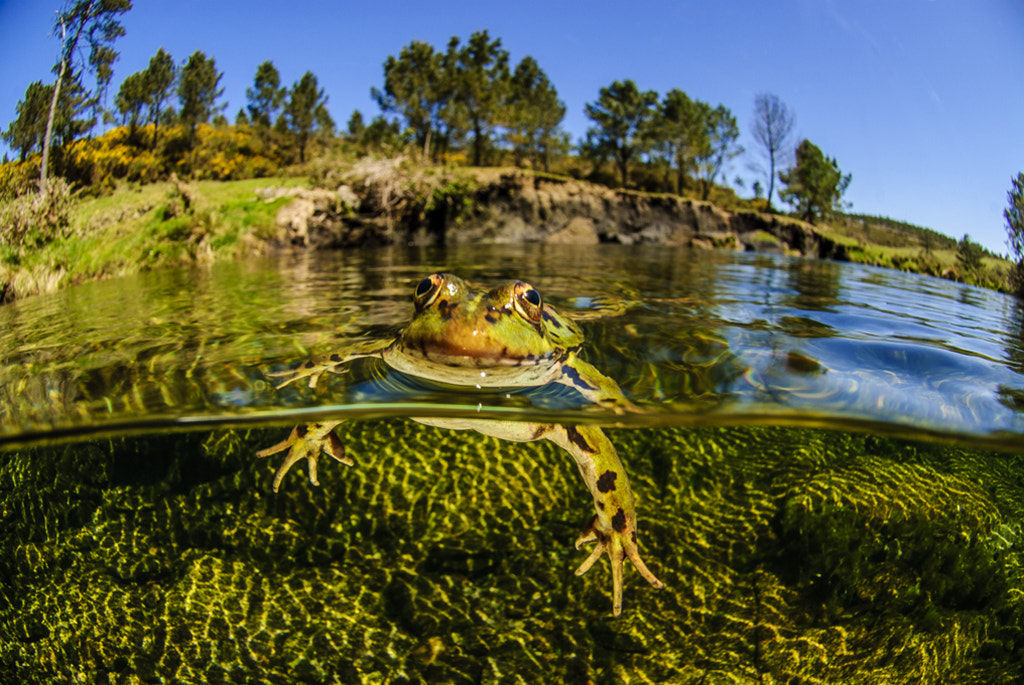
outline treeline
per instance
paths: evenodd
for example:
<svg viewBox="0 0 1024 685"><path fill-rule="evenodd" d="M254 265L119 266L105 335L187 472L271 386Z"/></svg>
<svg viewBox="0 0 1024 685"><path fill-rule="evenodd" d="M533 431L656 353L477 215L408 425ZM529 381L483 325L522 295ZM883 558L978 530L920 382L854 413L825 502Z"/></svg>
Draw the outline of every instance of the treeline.
<svg viewBox="0 0 1024 685"><path fill-rule="evenodd" d="M595 100L584 107L591 126L574 146L562 125L567 108L542 67L529 55L512 66L507 50L485 30L473 33L466 42L454 36L443 49L414 40L383 62L383 84L370 90L382 113L368 123L356 109L339 137L326 107L327 96L311 71L287 87L271 60L261 63L231 126L224 114L220 73L213 58L198 50L180 65L161 47L145 68L124 78L109 110L102 106L116 60L115 39L124 33L116 18L132 6L125 0L79 0L57 16L63 35L86 36L92 47L89 61L65 38L57 84L31 83L3 137L18 156L18 168L0 171L0 194L26 190L33 172L44 177L49 169L76 184L104 188L121 179L150 182L173 174L224 179L275 174L291 164L307 162L313 144L319 153L414 152L425 162L519 165L571 174L597 182L649 191L687 193L706 199L722 187L728 164L743 152L737 118L725 105L701 101L676 88L661 96L626 79L600 89ZM753 128L761 177L751 187L755 207L770 209L773 196L791 204L802 217L812 222L843 207L841 197L851 179L812 142L792 140L795 116L776 96L760 93L755 99ZM118 126L100 137L89 135L100 122ZM53 159L46 160L47 143L55 140ZM86 77L94 79L94 88L85 88Z"/></svg>
<svg viewBox="0 0 1024 685"><path fill-rule="evenodd" d="M281 87L279 74L271 61L261 64L248 94L249 104L236 118L236 124L248 124L251 117L253 131L229 130L220 84L223 77L213 58L198 50L179 66L168 52L160 47L145 69L126 76L113 100L114 109L103 112L106 122L120 125L103 136L76 141L96 126L96 120L83 105L96 97L88 98L76 73L61 90L52 127L56 144L51 162L53 172L80 185L96 184L122 178L149 183L172 174L233 178L265 175L292 161L304 162L310 139L317 134L333 136L335 125L326 108L327 97L310 71L290 87ZM42 149L54 84L32 83L17 108L17 116L3 136L23 164Z"/></svg>
<svg viewBox="0 0 1024 685"><path fill-rule="evenodd" d="M858 221L865 225L884 227L900 234L911 236L916 239L919 244L928 249L956 249L958 244L956 239L929 228L924 227L907 222L893 219L889 217L851 213L842 215L849 220Z"/></svg>

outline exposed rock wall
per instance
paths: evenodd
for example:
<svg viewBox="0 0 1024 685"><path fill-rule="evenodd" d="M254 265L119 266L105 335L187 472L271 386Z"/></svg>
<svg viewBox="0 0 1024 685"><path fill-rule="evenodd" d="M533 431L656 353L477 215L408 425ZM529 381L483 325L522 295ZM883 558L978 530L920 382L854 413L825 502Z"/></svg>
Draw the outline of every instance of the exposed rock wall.
<svg viewBox="0 0 1024 685"><path fill-rule="evenodd" d="M789 253L844 260L845 250L807 224L787 217L751 212L730 213L710 203L666 195L619 191L577 180L536 176L515 170L480 181L456 203L435 194L429 209L412 197L402 204L403 212L386 216L375 210L372 198L353 199L353 191L346 185L333 192L321 190L290 190L295 199L278 213L279 243L319 248L399 242L420 244L545 242L582 244L597 243L686 245L701 248L734 249ZM279 196L270 191L262 193L270 199Z"/></svg>

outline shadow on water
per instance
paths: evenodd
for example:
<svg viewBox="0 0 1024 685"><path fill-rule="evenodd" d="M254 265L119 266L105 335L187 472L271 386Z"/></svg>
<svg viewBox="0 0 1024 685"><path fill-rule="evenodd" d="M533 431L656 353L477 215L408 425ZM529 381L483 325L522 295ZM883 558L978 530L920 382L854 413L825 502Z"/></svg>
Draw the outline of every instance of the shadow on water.
<svg viewBox="0 0 1024 685"><path fill-rule="evenodd" d="M0 453L0 682L627 682L1017 682L1024 677L1024 537L1024 453L1021 449L1024 327L1020 309L1000 296L931 279L840 264L753 255L575 248L571 270L563 252L488 248L444 253L387 251L235 265L97 284L0 309L0 434L14 446ZM579 578L572 573L586 555L570 544L593 511L570 459L551 443L515 443L375 416L488 410L481 395L428 390L406 394L367 393L380 365L364 363L318 387L275 390L267 375L351 342L392 336L411 315L410 293L424 273L444 267L483 283L526 277L550 302L585 318L587 358L647 411L633 427L608 428L637 495L641 553L668 588L655 591L627 567L624 614L613 619L606 561ZM294 468L276 496L269 490L276 464L253 458L307 411L336 411L355 399L339 434L356 467L321 463L319 488ZM529 413L540 399L513 394L485 400L492 412ZM609 420L569 405L557 409L566 420ZM63 430L79 437L46 445L28 440ZM203 430L180 432L182 419L211 421ZM159 425L125 438L118 430Z"/></svg>

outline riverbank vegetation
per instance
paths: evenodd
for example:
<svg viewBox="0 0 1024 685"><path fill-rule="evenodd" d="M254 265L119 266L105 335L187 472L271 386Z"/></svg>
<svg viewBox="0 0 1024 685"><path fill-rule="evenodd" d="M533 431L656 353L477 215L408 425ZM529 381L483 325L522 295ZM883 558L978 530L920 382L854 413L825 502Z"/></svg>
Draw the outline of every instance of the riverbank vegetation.
<svg viewBox="0 0 1024 685"><path fill-rule="evenodd" d="M748 152L738 145L739 120L727 107L698 100L677 87L661 96L626 79L602 88L584 109L593 126L575 143L561 126L567 108L540 65L528 55L513 66L501 40L479 30L464 41L454 36L443 49L414 40L383 62L383 82L371 91L383 113L369 121L356 109L340 131L327 109L328 96L310 71L288 87L270 59L259 65L243 106L229 122L215 59L198 50L180 64L161 47L145 69L124 77L108 112L101 104L112 77L115 40L124 32L115 18L132 7L126 1L77 0L58 15L58 27L65 28L56 84L31 83L3 137L17 156L0 164L0 286L7 298L47 290L63 283L229 253L268 250L273 218L284 198L267 204L252 194L255 187L301 185L327 186L367 159L396 160L421 170L418 177L446 178L430 191L432 202L450 205L465 201L467 186L480 176L471 169L509 167L651 195L668 194L712 203L727 212L775 212L773 197L790 206L793 214L843 246L846 259L939 276L1010 291L1022 268L989 253L966 235L958 241L928 229L882 218L850 214L842 196L853 178L811 141L791 139L795 114L774 95L759 92L754 98L752 131L760 149ZM743 155L755 155L755 181L724 178L730 163ZM379 209L419 200L401 194L418 192L393 179L381 181L390 194ZM74 44L83 35L93 48L86 61Z"/></svg>

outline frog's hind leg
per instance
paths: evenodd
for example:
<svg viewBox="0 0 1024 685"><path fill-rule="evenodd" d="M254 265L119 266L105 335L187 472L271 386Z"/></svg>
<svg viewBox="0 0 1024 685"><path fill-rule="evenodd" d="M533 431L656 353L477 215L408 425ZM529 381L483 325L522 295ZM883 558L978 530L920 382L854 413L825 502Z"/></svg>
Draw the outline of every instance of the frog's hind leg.
<svg viewBox="0 0 1024 685"><path fill-rule="evenodd" d="M416 418L419 423L457 430L470 429L506 440L525 442L546 439L555 443L570 453L576 462L582 477L593 497L596 513L576 541L577 550L588 541L597 543L591 554L575 572L578 576L588 571L601 556L607 554L611 562L613 581L613 613L618 617L622 610L624 560L628 558L644 579L657 589L664 585L647 567L640 556L638 547L636 517L632 492L625 471L614 447L599 427L472 419Z"/></svg>
<svg viewBox="0 0 1024 685"><path fill-rule="evenodd" d="M582 477L593 497L596 513L576 540L576 549L589 542L597 542L594 550L576 571L577 576L586 573L602 555L607 554L611 562L613 582L613 614L619 616L622 610L623 576L624 561L627 557L643 578L659 590L665 586L648 568L639 555L636 517L633 496L626 473L613 446L598 426L570 426L553 425L543 436L567 450L576 462Z"/></svg>
<svg viewBox="0 0 1024 685"><path fill-rule="evenodd" d="M355 462L345 454L344 446L333 430L342 422L335 421L297 425L285 440L272 446L257 452L257 458L264 458L288 450L288 455L275 473L272 489L277 492L283 479L292 466L304 459L309 463L307 467L310 484L319 485L317 477L317 465L322 452L338 461L351 467Z"/></svg>

